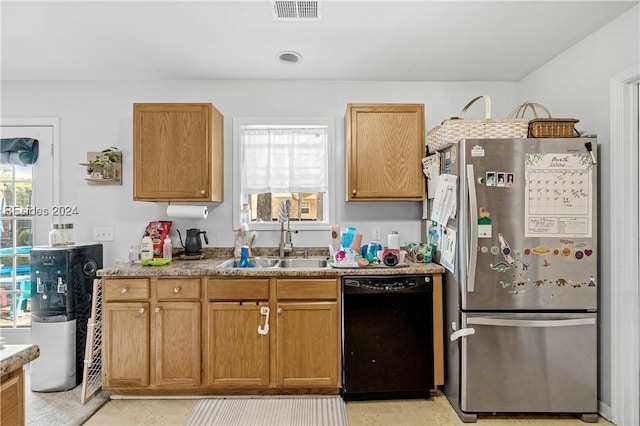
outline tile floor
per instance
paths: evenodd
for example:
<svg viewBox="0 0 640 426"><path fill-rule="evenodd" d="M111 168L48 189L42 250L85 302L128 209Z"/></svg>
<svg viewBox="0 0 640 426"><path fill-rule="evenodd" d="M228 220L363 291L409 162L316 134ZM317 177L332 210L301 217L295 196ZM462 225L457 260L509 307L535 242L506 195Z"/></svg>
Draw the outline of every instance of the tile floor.
<svg viewBox="0 0 640 426"><path fill-rule="evenodd" d="M459 419L444 396L438 395L426 400L372 401L347 403L347 412L350 426L403 426L456 425L464 424ZM197 401L196 399L166 399L160 400L144 399L134 400L111 400L84 424L88 426L169 425L182 425ZM586 425L574 416L480 416L478 422L479 426L502 425L550 426L577 425ZM608 421L599 418L599 424L612 425Z"/></svg>

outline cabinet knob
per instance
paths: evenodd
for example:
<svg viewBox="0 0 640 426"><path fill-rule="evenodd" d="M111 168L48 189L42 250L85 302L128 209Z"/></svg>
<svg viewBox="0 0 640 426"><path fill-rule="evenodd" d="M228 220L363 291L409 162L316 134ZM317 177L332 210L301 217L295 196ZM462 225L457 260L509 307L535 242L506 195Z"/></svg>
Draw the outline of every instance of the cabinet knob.
<svg viewBox="0 0 640 426"><path fill-rule="evenodd" d="M282 308L278 308L277 310L277 314L278 312L279 314L283 312L283 309Z"/></svg>
<svg viewBox="0 0 640 426"><path fill-rule="evenodd" d="M356 191L357 193L356 189L353 189L352 191L352 195L356 195Z"/></svg>
<svg viewBox="0 0 640 426"><path fill-rule="evenodd" d="M140 313L138 314L143 314L145 312L145 308L139 308L138 312Z"/></svg>
<svg viewBox="0 0 640 426"><path fill-rule="evenodd" d="M127 293L128 289L125 287L121 289L121 293L123 294Z"/></svg>
<svg viewBox="0 0 640 426"><path fill-rule="evenodd" d="M204 190L200 190L200 194L202 195L206 194L206 191Z"/></svg>
<svg viewBox="0 0 640 426"><path fill-rule="evenodd" d="M173 290L173 292L177 294L178 293L179 293L181 289L179 288L181 287L175 287Z"/></svg>
<svg viewBox="0 0 640 426"><path fill-rule="evenodd" d="M158 307L157 306L154 310L155 313L159 313L160 312L160 308Z"/></svg>

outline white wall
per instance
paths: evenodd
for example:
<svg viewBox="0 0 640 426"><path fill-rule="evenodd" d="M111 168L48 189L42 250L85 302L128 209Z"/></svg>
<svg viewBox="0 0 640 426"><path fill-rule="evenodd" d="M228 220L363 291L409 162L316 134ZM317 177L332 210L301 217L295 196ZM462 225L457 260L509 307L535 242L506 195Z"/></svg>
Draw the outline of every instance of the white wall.
<svg viewBox="0 0 640 426"><path fill-rule="evenodd" d="M617 285L609 279L611 271L609 254L617 233L626 231L615 227L610 216L611 169L616 166L617 159L610 157L610 78L640 63L640 6L636 6L581 42L569 49L522 80L520 87L522 98L544 104L555 117L575 117L581 120L576 126L587 133L597 134L599 144L600 208L600 287L601 294L600 317L601 340L600 349L601 362L600 401L607 406L611 404L611 382L609 373L611 369L611 340L608 332L611 328L611 286ZM629 182L629 190L637 190L633 182ZM635 144L639 141L628 141Z"/></svg>
<svg viewBox="0 0 640 426"><path fill-rule="evenodd" d="M2 117L60 117L60 204L78 206L79 215L73 218L78 242L91 241L95 226L113 226L115 241L105 243L105 266L113 266L117 257L126 258L129 245L138 243L148 221L166 219L166 203L134 202L132 198L132 103L137 102L211 102L224 114L225 136L225 202L209 204L210 214L206 220L174 219L174 228L183 231L191 226L206 230L212 247L232 247L234 243L232 223L232 118L240 116L327 116L336 119L336 216L330 222L355 226L364 233L365 241L369 239L374 225L380 226L383 235L394 229L398 229L403 242L420 240L421 202L344 202L344 113L348 102L401 102L425 104L427 128L431 128L450 115L456 115L469 100L479 94L491 94L495 117L504 117L512 110L517 101L517 83L472 83L255 81L173 81L165 82L73 81L69 82L53 81L26 82L8 81L2 85ZM85 168L78 164L86 160L86 152L99 150L114 145L123 151L123 186L89 186L84 180ZM330 243L328 231L303 231L292 237L295 246L327 247ZM278 246L278 233L261 231L257 246ZM469 111L468 116L481 118L485 107L480 103ZM173 230L172 238L178 246L177 233Z"/></svg>

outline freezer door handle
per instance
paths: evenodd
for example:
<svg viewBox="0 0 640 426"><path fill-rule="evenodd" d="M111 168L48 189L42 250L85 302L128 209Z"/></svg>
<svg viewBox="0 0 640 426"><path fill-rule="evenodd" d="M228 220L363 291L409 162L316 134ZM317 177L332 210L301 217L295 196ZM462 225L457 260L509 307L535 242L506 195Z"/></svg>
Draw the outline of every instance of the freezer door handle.
<svg viewBox="0 0 640 426"><path fill-rule="evenodd" d="M472 318L467 318L467 324L514 327L564 327L586 325L596 325L596 317L586 318L546 320L526 320L506 319L502 319L482 317L474 317Z"/></svg>
<svg viewBox="0 0 640 426"><path fill-rule="evenodd" d="M474 168L472 164L467 164L467 183L469 195L469 222L468 226L469 232L469 242L470 246L468 252L469 259L467 273L467 292L474 292L475 286L475 280L478 244L478 225L478 215L477 198L476 194Z"/></svg>

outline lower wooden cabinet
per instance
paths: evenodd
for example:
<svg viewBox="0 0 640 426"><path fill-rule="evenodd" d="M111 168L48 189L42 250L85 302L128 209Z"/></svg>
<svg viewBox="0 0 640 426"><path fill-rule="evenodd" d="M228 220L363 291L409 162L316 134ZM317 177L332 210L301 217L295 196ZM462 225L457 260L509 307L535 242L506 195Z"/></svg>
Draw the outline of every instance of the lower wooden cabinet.
<svg viewBox="0 0 640 426"><path fill-rule="evenodd" d="M103 370L103 388L124 387L148 387L150 372L149 368L150 356L150 327L149 302L131 302L103 303ZM111 285L109 281L104 285Z"/></svg>
<svg viewBox="0 0 640 426"><path fill-rule="evenodd" d="M21 367L1 377L0 389L0 424L5 425L14 425L19 426L25 424L25 405L24 382L24 377L23 368Z"/></svg>
<svg viewBox="0 0 640 426"><path fill-rule="evenodd" d="M178 279L175 278L103 279L103 387L107 389L136 389L147 388L169 389L198 388L201 382L201 287L199 278Z"/></svg>
<svg viewBox="0 0 640 426"><path fill-rule="evenodd" d="M267 387L269 383L270 338L268 334L260 334L258 329L264 322L266 317L259 312L263 308L268 308L268 301L254 302L209 302L206 322L205 381L206 386L221 387Z"/></svg>
<svg viewBox="0 0 640 426"><path fill-rule="evenodd" d="M304 302L278 302L277 309L277 343L276 358L277 384L281 387L338 387L339 345L338 307L336 301L316 302Z"/></svg>
<svg viewBox="0 0 640 426"><path fill-rule="evenodd" d="M156 366L153 370L152 384L162 387L198 387L201 382L201 340L200 335L201 325L201 302L175 302L158 302L151 313L152 321L151 338L153 351L152 364Z"/></svg>
<svg viewBox="0 0 640 426"><path fill-rule="evenodd" d="M103 278L103 387L117 393L160 394L291 393L338 393L340 385L341 358L340 353L340 278L271 278L185 277L117 278ZM439 319L434 325L434 344L436 385L444 382L442 363L441 280L439 274L436 281L438 294L434 294L434 317Z"/></svg>
<svg viewBox="0 0 640 426"><path fill-rule="evenodd" d="M337 279L266 279L209 279L207 287L205 386L216 388L279 388L338 389L339 353L340 349L338 304L339 284Z"/></svg>
<svg viewBox="0 0 640 426"><path fill-rule="evenodd" d="M338 388L339 384L340 350L340 329L338 304L339 282L334 279L278 279L276 283L277 312L276 377L278 387Z"/></svg>

